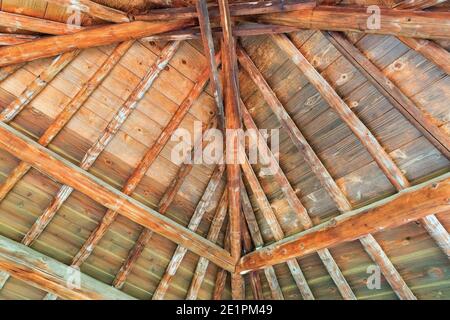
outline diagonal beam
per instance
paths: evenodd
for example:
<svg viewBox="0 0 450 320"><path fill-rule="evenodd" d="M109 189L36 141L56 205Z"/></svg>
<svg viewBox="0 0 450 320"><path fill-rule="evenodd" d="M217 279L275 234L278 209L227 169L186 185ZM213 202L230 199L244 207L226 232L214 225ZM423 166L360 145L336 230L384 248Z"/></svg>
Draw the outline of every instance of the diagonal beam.
<svg viewBox="0 0 450 320"><path fill-rule="evenodd" d="M18 70L25 64L23 63L18 63L20 64L16 64L0 68L0 82L6 79Z"/></svg>
<svg viewBox="0 0 450 320"><path fill-rule="evenodd" d="M280 122L287 130L292 141L302 154L306 162L309 166L331 198L335 203L340 212L346 212L351 210L352 208L347 198L339 188L334 180L319 158L317 156L287 112L259 71L243 49L240 49L238 53L239 60L241 64L249 74L262 93L271 108ZM393 264L388 260L384 260L385 263L378 265L386 278L393 288L404 288L403 280L398 272L392 273L392 268L389 267ZM405 292L395 292L400 298L411 299L415 298L411 291L409 290ZM367 251L371 248L364 248ZM371 239L367 239L369 242Z"/></svg>
<svg viewBox="0 0 450 320"><path fill-rule="evenodd" d="M216 278L212 299L215 300L221 300L222 298L223 292L225 288L227 276L228 272L224 269L220 269L217 273ZM229 236L230 232L230 228L229 221L226 228L226 229L224 241L224 249L227 251L231 250L230 249L230 238Z"/></svg>
<svg viewBox="0 0 450 320"><path fill-rule="evenodd" d="M450 208L450 174L448 173L436 178L404 190L394 195L359 209L348 212L310 229L286 238L273 244L244 256L238 266L238 270L242 273L255 270L286 261L295 257L301 257L321 249L357 239L370 233L389 228L397 227L433 213L440 213L449 212Z"/></svg>
<svg viewBox="0 0 450 320"><path fill-rule="evenodd" d="M85 28L79 26L70 24L52 21L34 17L0 11L0 26L3 27L13 29L20 29L34 32L38 33L42 33L54 35L62 35L75 33Z"/></svg>
<svg viewBox="0 0 450 320"><path fill-rule="evenodd" d="M245 187L241 179L241 198L242 212L246 221L251 238L255 247L258 248L262 248L264 245L264 241L258 224L248 195ZM267 266L269 267L264 268L264 273L268 283L271 291L272 299L277 300L285 300L282 292L274 269L272 266Z"/></svg>
<svg viewBox="0 0 450 320"><path fill-rule="evenodd" d="M71 282L69 277L79 271L63 264L28 247L11 240L3 236L0 236L0 269L23 281L28 283L37 288L50 292L67 299L108 300L134 300L134 298L95 279L80 272L80 285L78 288Z"/></svg>
<svg viewBox="0 0 450 320"><path fill-rule="evenodd" d="M240 178L241 174L238 160L240 144L238 132L241 127L239 105L239 90L237 74L237 66L235 45L235 40L232 33L232 25L228 0L219 0L220 19L223 33L222 44L223 68L225 87L225 123L227 131L226 151L227 175L227 183L229 203L230 231L230 243L231 255L237 263L241 255L240 213ZM231 274L232 292L232 299L237 300L244 299L244 282L242 277L237 274Z"/></svg>
<svg viewBox="0 0 450 320"><path fill-rule="evenodd" d="M66 104L61 112L43 134L37 142L43 146L47 146L54 139L70 120L73 116L102 82L114 67L120 59L132 45L133 41L130 41L119 44L92 77L87 81L73 98ZM10 174L4 182L0 186L0 203L8 193L29 170L32 166L22 161Z"/></svg>
<svg viewBox="0 0 450 320"><path fill-rule="evenodd" d="M257 16L255 20L259 22L290 26L304 29L323 30L361 32L373 34L381 34L430 39L446 39L450 38L450 12L412 11L405 11L390 9L380 9L380 13L379 26L369 22L373 21L373 12L364 7L322 6L318 6L313 8L283 13L273 13Z"/></svg>
<svg viewBox="0 0 450 320"><path fill-rule="evenodd" d="M406 96L398 87L353 44L343 34L336 32L325 32L324 35L348 61L364 75L397 110L401 113L439 150L448 158L450 158L450 137L441 130L438 123L430 115L425 113L418 108L413 101ZM413 40L414 41L427 41L425 40ZM450 54L448 53L450 60Z"/></svg>
<svg viewBox="0 0 450 320"><path fill-rule="evenodd" d="M189 21L146 22L139 21L109 25L91 28L73 34L48 37L13 46L8 46L0 48L0 67L52 56L76 49L81 49L106 45L150 36L156 34L172 31L192 25Z"/></svg>
<svg viewBox="0 0 450 320"><path fill-rule="evenodd" d="M285 235L281 227L261 186L255 173L248 160L247 156L243 154L242 158L246 157L241 165L244 174L255 196L256 201L276 241L279 241L283 239ZM301 269L296 259L287 260L287 264L300 292L305 300L314 300L314 297L309 287Z"/></svg>
<svg viewBox="0 0 450 320"><path fill-rule="evenodd" d="M393 5L392 8L398 9L413 10L425 9L431 7L432 7L445 2L449 0L403 0Z"/></svg>
<svg viewBox="0 0 450 320"><path fill-rule="evenodd" d="M217 207L216 212L207 235L207 239L214 243L217 242L218 237L227 213L228 205L227 189L226 188ZM186 298L186 300L197 300L198 293L204 280L209 263L209 261L203 257L200 257L195 270Z"/></svg>
<svg viewBox="0 0 450 320"><path fill-rule="evenodd" d="M75 50L63 54L56 57L49 66L36 77L17 98L4 108L0 114L0 121L7 122L11 121L14 117L34 99L39 93L43 91L48 84L69 64L76 58L80 51L79 50Z"/></svg>
<svg viewBox="0 0 450 320"><path fill-rule="evenodd" d="M222 179L225 168L223 164L217 166L196 208L189 222L188 229L194 232L196 231L204 215L205 214L213 196L217 189ZM180 246L178 246L175 251L153 295L152 300L162 300L173 278L181 264L184 257L187 252L187 248Z"/></svg>
<svg viewBox="0 0 450 320"><path fill-rule="evenodd" d="M128 196L118 191L101 180L71 163L55 153L41 146L6 124L0 122L0 148L10 153L21 160L30 163L33 167L60 182L68 185L111 210L120 212L125 217L138 224L150 229L168 239L187 248L196 254L204 256L217 265L229 271L234 271L234 263L229 253L221 248L184 227L158 213L154 210L145 206Z"/></svg>
<svg viewBox="0 0 450 320"><path fill-rule="evenodd" d="M257 133L258 144L257 146L263 155L267 155L268 159L265 161L275 172L274 176L292 209L297 213L304 228L308 229L312 227L313 223L307 212L307 211L296 194L280 166L278 162L259 131L251 116L242 100L241 99L243 121L247 130L252 130ZM356 298L351 288L344 277L341 271L328 250L326 249L318 251L318 253L320 258L324 264L333 280L337 286L339 291L344 298L348 300Z"/></svg>
<svg viewBox="0 0 450 320"><path fill-rule="evenodd" d="M71 10L86 13L87 15L107 21L118 23L129 22L130 20L127 15L127 14L119 10L114 9L100 4L89 0L79 0L75 1L71 0L47 0L47 2L55 4L61 6L65 7L69 7Z"/></svg>

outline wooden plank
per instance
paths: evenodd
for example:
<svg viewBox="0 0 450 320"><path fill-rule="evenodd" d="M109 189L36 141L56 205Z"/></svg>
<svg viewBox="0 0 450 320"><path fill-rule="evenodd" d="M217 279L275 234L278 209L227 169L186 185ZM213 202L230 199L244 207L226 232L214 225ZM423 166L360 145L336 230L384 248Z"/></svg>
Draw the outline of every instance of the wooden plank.
<svg viewBox="0 0 450 320"><path fill-rule="evenodd" d="M51 151L46 149L6 124L0 121L0 148L20 159L31 164L36 169L47 174L54 179L70 186L111 210L117 211L134 222L146 227L176 243L182 245L198 255L203 255L218 266L230 271L234 271L234 264L229 253L184 227L165 217L154 210L143 205L100 180L91 174L84 171Z"/></svg>
<svg viewBox="0 0 450 320"><path fill-rule="evenodd" d="M20 69L24 64L25 63L21 63L19 64L11 65L6 67L0 68L0 82L6 79L16 71Z"/></svg>
<svg viewBox="0 0 450 320"><path fill-rule="evenodd" d="M77 93L64 107L60 113L39 139L38 143L44 146L47 146L54 139L70 120L79 109L111 71L120 59L127 51L133 43L133 41L129 41L118 45L96 72L80 89ZM0 203L8 193L29 170L32 166L22 161L9 175L5 181L0 186Z"/></svg>
<svg viewBox="0 0 450 320"><path fill-rule="evenodd" d="M26 30L34 32L55 35L63 35L76 33L84 29L83 27L66 23L57 22L28 16L0 11L0 26L2 27L11 28L12 30L19 29Z"/></svg>
<svg viewBox="0 0 450 320"><path fill-rule="evenodd" d="M26 88L16 99L3 109L0 115L0 121L9 122L33 100L38 94L42 92L47 85L69 64L76 58L80 51L79 50L76 50L62 54L56 57L48 67L37 77Z"/></svg>
<svg viewBox="0 0 450 320"><path fill-rule="evenodd" d="M275 42L290 58L299 68L312 85L317 89L322 96L340 117L348 126L368 151L389 180L397 189L402 189L409 186L409 182L399 168L393 161L374 136L362 122L353 112L350 108L340 97L327 81L321 76L303 55L285 35L272 35L272 38Z"/></svg>
<svg viewBox="0 0 450 320"><path fill-rule="evenodd" d="M435 6L442 3L443 3L449 0L402 0L402 1L395 3L392 7L392 8L405 10L413 10L424 9Z"/></svg>
<svg viewBox="0 0 450 320"><path fill-rule="evenodd" d="M218 187L223 175L225 169L225 165L218 165L213 174L191 218L188 226L189 230L196 231L207 209L214 194ZM187 252L187 248L180 246L178 246L173 255L152 297L153 300L159 300L163 299L166 292L184 257Z"/></svg>
<svg viewBox="0 0 450 320"><path fill-rule="evenodd" d="M175 30L190 26L190 22L183 21L155 22L150 22L136 21L134 22L110 25L103 26L81 31L73 34L48 37L13 46L8 46L0 48L0 67L33 60L41 58L55 56L62 53L76 49L81 49L100 46L146 37L151 35Z"/></svg>
<svg viewBox="0 0 450 320"><path fill-rule="evenodd" d="M75 1L69 0L47 0L47 2L61 6L68 7L74 11L76 10L87 14L92 17L98 18L107 21L118 23L129 22L130 20L127 15L127 14L119 10L114 9L100 4L89 0L79 0Z"/></svg>
<svg viewBox="0 0 450 320"><path fill-rule="evenodd" d="M0 236L0 269L13 275L13 277L17 278L43 290L49 291L57 295L67 299L108 300L134 300L134 298L95 279L84 274L80 273L80 287L78 288L71 282L69 278L76 270L21 244L15 242L3 236Z"/></svg>
<svg viewBox="0 0 450 320"><path fill-rule="evenodd" d="M374 26L369 23L372 19L373 12L368 12L367 8L360 7L328 6L318 6L313 8L288 12L263 14L255 18L259 22L290 26L305 29L361 32L375 34L381 34L429 39L448 39L450 36L450 12L415 11L406 11L380 8L380 15L381 17L379 26Z"/></svg>
<svg viewBox="0 0 450 320"><path fill-rule="evenodd" d="M450 158L450 137L440 129L436 120L431 115L427 114L421 110L376 66L357 48L341 33L333 32L323 33L336 48L346 57L348 61L358 69L383 95L394 106L439 150L448 158ZM450 55L447 51L448 61L442 60L444 64L448 64L450 72ZM428 40L416 40L408 38L418 42ZM446 58L441 56L439 58Z"/></svg>
<svg viewBox="0 0 450 320"><path fill-rule="evenodd" d="M393 228L434 213L448 212L450 208L450 202L448 196L450 192L450 173L406 189L394 195L359 209L348 212L310 229L289 237L244 256L237 268L241 273L259 269L271 265L284 262L295 257L301 257L321 249L333 246L340 243L354 240L373 232L389 228Z"/></svg>
<svg viewBox="0 0 450 320"><path fill-rule="evenodd" d="M217 242L218 237L227 213L228 205L227 188L223 193L219 203L216 209L216 212L207 235L207 239L214 243ZM192 280L186 296L186 300L196 300L200 289L205 277L209 261L203 257L200 257L195 270Z"/></svg>

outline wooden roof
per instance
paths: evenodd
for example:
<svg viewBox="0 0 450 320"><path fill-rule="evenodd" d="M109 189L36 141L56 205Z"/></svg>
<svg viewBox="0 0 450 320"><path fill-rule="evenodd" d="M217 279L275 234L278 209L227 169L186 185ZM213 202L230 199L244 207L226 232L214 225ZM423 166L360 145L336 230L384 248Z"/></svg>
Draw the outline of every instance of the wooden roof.
<svg viewBox="0 0 450 320"><path fill-rule="evenodd" d="M81 27L66 24L70 15L67 0L0 0L0 299L450 299L450 161L450 4L446 1L282 1L251 3L240 1L80 0L82 13ZM202 121L203 127L280 129L278 154L272 154L265 143L259 146L278 170L272 175L264 175L259 164L175 164L170 157L176 142L169 138L178 127L193 132L195 121ZM374 30L366 26L368 5L381 6L381 27ZM67 287L68 266L79 267L83 275L80 288ZM381 269L381 288L370 289L366 282L374 265Z"/></svg>

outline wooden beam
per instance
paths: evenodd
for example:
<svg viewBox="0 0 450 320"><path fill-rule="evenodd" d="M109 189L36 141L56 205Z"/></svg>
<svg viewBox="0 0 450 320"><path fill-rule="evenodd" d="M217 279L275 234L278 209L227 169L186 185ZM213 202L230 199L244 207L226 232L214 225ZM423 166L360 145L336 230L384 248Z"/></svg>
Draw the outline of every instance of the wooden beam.
<svg viewBox="0 0 450 320"><path fill-rule="evenodd" d="M76 58L80 51L79 50L75 50L63 54L56 57L49 66L40 73L26 88L18 97L2 110L0 114L0 121L9 122L39 94L66 66Z"/></svg>
<svg viewBox="0 0 450 320"><path fill-rule="evenodd" d="M368 234L389 228L397 227L431 214L436 214L450 211L450 174L448 173L431 180L404 190L394 195L359 209L348 212L317 226L284 239L266 247L253 252L243 257L237 269L242 273L266 267L270 265L281 263L293 258L305 256L318 250L333 246L345 242L352 241Z"/></svg>
<svg viewBox="0 0 450 320"><path fill-rule="evenodd" d="M247 15L251 16L260 14L282 12L307 9L315 7L315 1L287 1L278 0L274 1L254 1L233 3L229 4L230 17L246 16ZM135 15L132 16L134 20L141 21L169 20L174 19L190 19L198 17L198 13L195 7L182 7L178 8L157 9L152 10L148 13ZM210 16L212 18L218 18L222 12L219 5L213 5L209 6Z"/></svg>
<svg viewBox="0 0 450 320"><path fill-rule="evenodd" d="M118 23L129 22L130 20L127 15L127 14L119 10L114 9L100 4L89 0L79 0L75 1L69 0L47 0L47 2L60 6L67 7L74 11L76 10L84 13L92 17L101 19L107 21Z"/></svg>
<svg viewBox="0 0 450 320"><path fill-rule="evenodd" d="M188 227L188 229L194 232L196 231L210 203L212 198L220 183L225 169L225 165L221 164L216 166L216 168L191 218ZM172 279L175 275L184 257L187 252L187 248L180 246L178 246L175 251L153 295L152 300L159 300L163 299Z"/></svg>
<svg viewBox="0 0 450 320"><path fill-rule="evenodd" d="M212 300L221 300L226 283L226 280L228 273L227 271L223 269L219 269L216 276L216 278L215 283ZM229 236L230 232L230 228L229 221L226 228L226 231L224 241L224 249L227 251L231 250L230 249L230 238Z"/></svg>
<svg viewBox="0 0 450 320"><path fill-rule="evenodd" d="M247 223L251 238L256 249L264 247L264 241L258 224L249 198L244 184L241 179L241 200L242 212ZM271 291L272 299L277 300L285 300L282 292L274 269L272 266L267 266L269 267L264 268L264 273L268 283Z"/></svg>
<svg viewBox="0 0 450 320"><path fill-rule="evenodd" d="M373 34L380 34L430 39L450 39L450 12L412 11L405 11L390 9L380 9L380 15L381 17L379 26L373 26L369 23L374 13L369 11L364 7L322 6L318 6L313 8L288 12L264 14L256 17L255 20L262 23L268 23L295 27L304 29L323 30L361 32Z"/></svg>
<svg viewBox="0 0 450 320"><path fill-rule="evenodd" d="M269 163L269 165L275 172L274 176L292 209L297 213L304 228L308 229L312 227L313 223L307 212L307 211L296 194L275 157L262 136L259 132L258 129L251 116L242 100L241 101L241 105L242 117L247 130L254 130L258 135L258 147L263 155L268 155L268 159L266 159L265 163ZM317 251L319 256L344 299L349 300L354 300L356 298L349 285L345 279L341 271L328 250L326 249Z"/></svg>
<svg viewBox="0 0 450 320"><path fill-rule="evenodd" d="M24 65L24 63L20 63L20 64L11 65L6 67L0 68L0 82L6 79L18 70Z"/></svg>
<svg viewBox="0 0 450 320"><path fill-rule="evenodd" d="M227 190L226 188L217 207L215 215L211 223L210 228L207 235L207 239L214 243L216 243L222 227L224 221L227 214L228 204ZM195 270L186 298L186 300L197 300L198 293L204 280L209 263L209 261L203 257L200 257Z"/></svg>
<svg viewBox="0 0 450 320"><path fill-rule="evenodd" d="M89 97L102 82L122 57L132 45L134 41L128 41L118 45L111 54L89 80L84 84L73 98L65 105L60 113L39 139L38 143L46 147L60 132ZM22 161L9 175L6 179L0 186L0 203L8 193L29 170L32 166Z"/></svg>
<svg viewBox="0 0 450 320"><path fill-rule="evenodd" d="M328 171L312 149L278 99L259 71L248 56L243 49L239 48L238 53L239 60L247 72L258 87L280 122L284 128L286 128L293 142L302 154L306 162L324 187L330 197L335 203L340 212L346 212L352 209L350 204L347 198L339 188L334 180ZM394 283L396 280L401 279L400 275L392 276L389 269L384 267L389 265L390 261L386 261L383 265L379 265L387 280ZM337 276L336 278L338 286L344 283ZM409 295L406 293L396 293L401 297ZM349 291L343 290L340 292L344 295ZM404 287L399 284L392 287ZM353 298L351 295L349 298Z"/></svg>
<svg viewBox="0 0 450 320"><path fill-rule="evenodd" d="M88 29L73 34L48 37L13 46L8 46L0 48L0 67L52 56L76 49L81 49L111 44L150 36L152 35L175 30L192 25L192 22L184 21L150 22L137 21L133 22L102 26Z"/></svg>
<svg viewBox="0 0 450 320"><path fill-rule="evenodd" d="M32 35L16 34L4 33L0 33L0 46L6 46L19 44L27 42L38 39L40 37L38 36Z"/></svg>
<svg viewBox="0 0 450 320"><path fill-rule="evenodd" d="M241 156L246 159L242 164L242 169L258 204L260 210L269 226L275 241L279 241L283 239L285 235L269 202L262 188L254 171L250 164L246 155ZM287 264L300 292L305 300L314 300L314 297L309 287L301 269L296 259L287 260Z"/></svg>
<svg viewBox="0 0 450 320"><path fill-rule="evenodd" d="M364 75L371 84L375 86L384 97L418 129L432 144L448 158L450 158L450 137L439 128L439 123L430 115L419 109L412 100L407 97L391 80L376 66L354 45L347 39L345 35L337 32L323 32L324 35L348 61ZM450 53L447 52L448 57L448 61L443 60L443 63L449 65L450 72ZM413 41L428 41L426 40L415 40L411 38L406 38Z"/></svg>
<svg viewBox="0 0 450 320"><path fill-rule="evenodd" d="M380 168L392 184L398 189L402 189L409 186L409 182L402 172L379 143L375 137L336 92L331 86L309 62L288 38L284 35L272 35L272 38L275 42L289 57L303 73L310 83L314 86L324 99L337 114L348 126L354 134L371 155Z"/></svg>
<svg viewBox="0 0 450 320"><path fill-rule="evenodd" d="M78 271L54 259L44 255L30 248L9 239L0 235L0 270L9 273L14 277L45 291L49 291L64 298L68 299L107 300L133 300L136 299L95 279L80 272L80 287L72 287L77 283L72 283L68 277Z"/></svg>
<svg viewBox="0 0 450 320"><path fill-rule="evenodd" d="M60 182L68 185L111 210L117 211L134 222L150 229L168 239L187 248L196 254L204 256L217 265L229 271L234 271L234 263L229 253L184 227L158 213L154 210L145 206L128 196L122 193L91 174L79 168L55 153L41 146L6 124L0 121L0 148L10 153L21 160L30 163L33 167Z"/></svg>
<svg viewBox="0 0 450 320"><path fill-rule="evenodd" d="M403 0L393 5L392 8L406 10L416 10L429 8L445 2L449 0Z"/></svg>
<svg viewBox="0 0 450 320"><path fill-rule="evenodd" d="M83 27L66 23L52 21L34 17L0 11L0 26L12 31L21 30L25 30L40 33L55 35L63 35L76 33L84 29Z"/></svg>
<svg viewBox="0 0 450 320"><path fill-rule="evenodd" d="M223 68L225 87L225 106L226 142L227 185L229 201L230 233L231 255L237 263L241 255L240 213L240 168L238 160L240 146L239 135L239 130L241 127L239 105L239 90L237 74L237 66L235 46L235 40L232 33L232 25L228 0L219 0L220 19L223 33L222 44ZM232 299L237 300L244 299L244 284L241 276L232 274Z"/></svg>

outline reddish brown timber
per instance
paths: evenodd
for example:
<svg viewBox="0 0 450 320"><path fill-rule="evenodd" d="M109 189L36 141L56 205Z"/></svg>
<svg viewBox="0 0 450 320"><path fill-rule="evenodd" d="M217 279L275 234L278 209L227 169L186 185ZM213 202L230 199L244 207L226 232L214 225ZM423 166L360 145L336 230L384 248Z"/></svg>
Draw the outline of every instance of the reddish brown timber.
<svg viewBox="0 0 450 320"><path fill-rule="evenodd" d="M37 142L46 147L55 138L89 97L101 83L131 46L134 41L129 41L118 45L97 71L81 88L77 93L63 108L61 112L47 129ZM0 203L7 194L16 184L29 170L32 166L22 161L10 174L0 187Z"/></svg>
<svg viewBox="0 0 450 320"><path fill-rule="evenodd" d="M225 287L227 275L228 273L227 271L223 269L219 269L219 271L217 272L215 284L213 294L213 300L221 300ZM229 238L230 229L229 222L227 225L224 241L224 249L227 251L231 250L230 249L230 236Z"/></svg>
<svg viewBox="0 0 450 320"><path fill-rule="evenodd" d="M193 22L184 21L150 22L137 21L133 22L109 25L97 27L67 35L55 36L48 37L12 46L7 46L0 48L0 67L23 62L30 61L41 58L55 56L62 53L76 49L81 49L111 44L150 36L156 34L172 31L186 27L191 26Z"/></svg>
<svg viewBox="0 0 450 320"><path fill-rule="evenodd" d="M61 6L69 7L73 11L77 11L85 13L92 17L98 18L103 20L117 23L128 22L130 21L126 13L120 11L100 4L89 0L79 0L75 1L71 0L47 0L47 2L55 4Z"/></svg>
<svg viewBox="0 0 450 320"><path fill-rule="evenodd" d="M25 63L19 63L21 64L17 64L8 66L1 68L0 69L0 82L6 79L15 72L21 68L24 64Z"/></svg>
<svg viewBox="0 0 450 320"><path fill-rule="evenodd" d="M30 31L40 33L55 35L62 35L75 33L83 29L83 27L75 25L64 23L47 20L8 12L0 11L0 26L5 28L14 32L17 29Z"/></svg>
<svg viewBox="0 0 450 320"><path fill-rule="evenodd" d="M120 212L125 217L136 223L148 228L166 238L185 247L196 254L204 256L217 265L231 272L235 270L235 265L230 254L226 251L188 229L165 217L154 210L145 206L137 201L115 189L98 178L76 166L55 153L41 146L16 130L0 121L0 148L5 150L21 160L29 163L35 168L56 180L71 187L111 210Z"/></svg>
<svg viewBox="0 0 450 320"><path fill-rule="evenodd" d="M227 213L228 205L227 189L226 188L217 207L216 212L207 235L207 239L214 243L217 242L218 237ZM209 261L203 257L200 257L195 270L186 298L186 300L196 300L201 286L203 282L209 263Z"/></svg>
<svg viewBox="0 0 450 320"><path fill-rule="evenodd" d="M56 57L49 66L37 76L16 99L3 109L0 115L0 121L9 122L41 92L58 74L61 71L71 62L76 58L80 51L78 50L65 53Z"/></svg>
<svg viewBox="0 0 450 320"><path fill-rule="evenodd" d="M394 228L434 213L436 214L450 211L450 174L448 173L436 178L406 189L394 195L361 208L343 214L327 222L284 239L266 247L253 252L243 257L237 269L242 273L258 269L284 262L295 257L302 257L318 250L336 245L345 242L355 240L368 234L389 228Z"/></svg>
<svg viewBox="0 0 450 320"><path fill-rule="evenodd" d="M202 197L197 205L189 223L188 229L194 232L196 231L210 203L213 196L219 185L225 170L225 165L221 164L216 166L216 168L208 184ZM153 295L152 300L159 300L163 299L173 277L176 273L188 249L179 245L173 255ZM225 194L222 198L228 198Z"/></svg>
<svg viewBox="0 0 450 320"><path fill-rule="evenodd" d="M32 285L40 289L51 292L66 299L83 300L133 300L136 299L95 279L82 273L80 275L80 287L75 287L71 282L68 286L67 275L74 273L74 270L58 261L42 254L30 248L9 239L0 235L0 269L4 272L9 273L14 277Z"/></svg>
<svg viewBox="0 0 450 320"><path fill-rule="evenodd" d="M373 21L373 17L374 12L365 7L325 6L316 6L318 7L308 9L279 13L271 13L257 16L255 20L262 23L269 23L277 25L282 25L306 29L334 31L348 31L420 38L429 39L446 39L450 38L450 12L412 11L407 11L381 8L379 13L381 17L379 20L379 25L374 25L368 22Z"/></svg>
<svg viewBox="0 0 450 320"><path fill-rule="evenodd" d="M31 41L39 38L39 36L32 35L16 34L4 33L0 33L0 46L13 45L19 44Z"/></svg>
<svg viewBox="0 0 450 320"><path fill-rule="evenodd" d="M324 34L330 41L347 59L353 65L376 87L391 104L395 107L439 150L448 158L450 158L450 137L439 128L436 120L430 115L419 109L412 100L407 97L381 70L376 66L356 47L341 33L335 32L326 32ZM450 54L447 52L448 61L442 60L442 63L447 64L450 72ZM409 40L419 42L427 42L427 40L415 40L411 38L405 38Z"/></svg>

